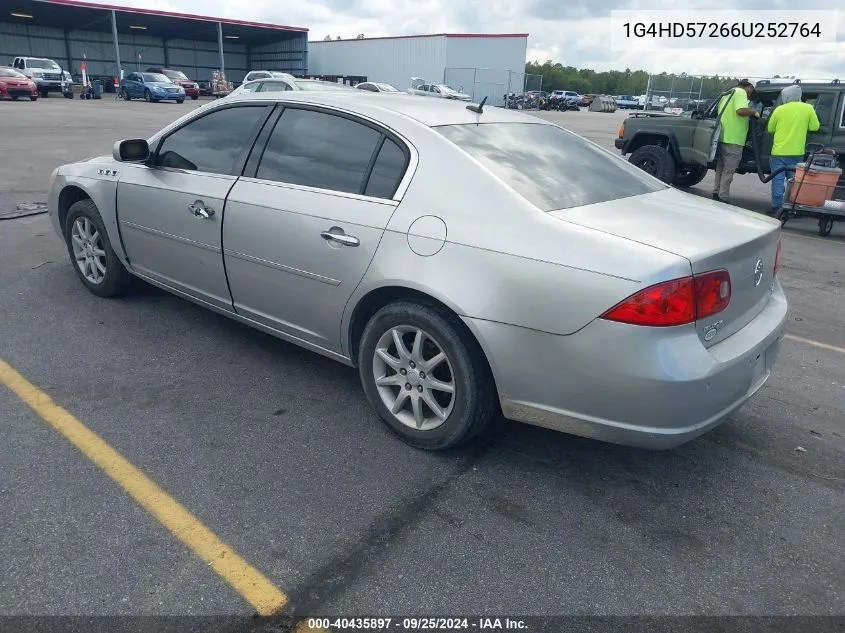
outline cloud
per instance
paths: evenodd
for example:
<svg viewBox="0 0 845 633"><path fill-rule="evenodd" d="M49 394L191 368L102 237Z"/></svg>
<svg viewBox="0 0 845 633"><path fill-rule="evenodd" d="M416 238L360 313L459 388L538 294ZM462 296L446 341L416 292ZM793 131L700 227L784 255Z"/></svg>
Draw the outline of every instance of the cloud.
<svg viewBox="0 0 845 633"><path fill-rule="evenodd" d="M663 10L670 21L673 10L695 10L703 20L714 7L712 0L311 0L158 0L111 0L111 4L163 9L207 15L309 27L311 40L320 40L327 35L354 38L359 32L371 37L446 32L528 32L528 61L554 60L565 65L603 70L632 68L656 72L686 72L692 74L727 74L754 77L791 74L802 77L833 78L845 69L845 11L840 0L801 0L800 10L839 10L838 30L839 42L813 47L760 40L751 47L739 48L735 45L717 42L704 49L681 49L613 51L610 45L610 11L615 10ZM797 8L794 0L726 0L717 8L753 11Z"/></svg>

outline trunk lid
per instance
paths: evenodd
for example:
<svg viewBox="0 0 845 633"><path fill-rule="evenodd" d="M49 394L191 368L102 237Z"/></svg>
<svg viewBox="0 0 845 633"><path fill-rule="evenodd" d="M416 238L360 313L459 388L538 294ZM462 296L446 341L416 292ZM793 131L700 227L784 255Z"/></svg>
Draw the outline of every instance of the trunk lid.
<svg viewBox="0 0 845 633"><path fill-rule="evenodd" d="M693 275L726 268L731 278L731 298L728 307L720 313L699 320L696 325L699 337L705 346L710 346L726 338L746 325L764 309L769 299L774 281L774 266L781 225L777 220L672 189L576 208L550 212L556 218L641 243L685 258L690 262Z"/></svg>

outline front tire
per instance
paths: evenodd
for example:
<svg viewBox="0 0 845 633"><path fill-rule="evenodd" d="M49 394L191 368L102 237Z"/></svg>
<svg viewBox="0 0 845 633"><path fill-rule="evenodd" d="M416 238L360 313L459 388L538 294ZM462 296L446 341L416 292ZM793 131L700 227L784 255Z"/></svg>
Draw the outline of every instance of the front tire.
<svg viewBox="0 0 845 633"><path fill-rule="evenodd" d="M181 104L180 105L184 103L184 99L178 99L177 102L177 104Z"/></svg>
<svg viewBox="0 0 845 633"><path fill-rule="evenodd" d="M37 101L38 97L36 96L31 96L30 99L33 102Z"/></svg>
<svg viewBox="0 0 845 633"><path fill-rule="evenodd" d="M191 99L195 101L198 100L199 96L200 95L193 95L192 94Z"/></svg>
<svg viewBox="0 0 845 633"><path fill-rule="evenodd" d="M64 229L68 252L75 271L86 288L95 295L102 297L115 297L125 293L131 287L132 277L115 253L112 247L102 219L95 204L89 198L75 203L70 207Z"/></svg>
<svg viewBox="0 0 845 633"><path fill-rule="evenodd" d="M367 399L390 429L409 445L426 450L445 450L468 441L480 433L499 412L498 398L493 379L480 347L465 330L458 319L440 309L420 303L402 301L385 306L374 315L364 329L358 355L359 374Z"/></svg>
<svg viewBox="0 0 845 633"><path fill-rule="evenodd" d="M705 177L708 171L706 166L695 165L690 167L683 167L676 172L671 184L677 187L686 188L692 187L700 183Z"/></svg>
<svg viewBox="0 0 845 633"><path fill-rule="evenodd" d="M669 185L675 176L675 161L671 154L665 149L657 145L643 145L635 150L629 158L629 162Z"/></svg>
<svg viewBox="0 0 845 633"><path fill-rule="evenodd" d="M121 89L121 95L120 95L125 101L129 101L131 100L131 96L129 92L124 88L125 89Z"/></svg>

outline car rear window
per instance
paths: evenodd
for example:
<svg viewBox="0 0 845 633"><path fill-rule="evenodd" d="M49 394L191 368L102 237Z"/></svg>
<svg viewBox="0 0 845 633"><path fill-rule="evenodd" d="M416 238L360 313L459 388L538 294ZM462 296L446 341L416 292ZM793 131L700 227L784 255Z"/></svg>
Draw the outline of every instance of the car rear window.
<svg viewBox="0 0 845 633"><path fill-rule="evenodd" d="M626 198L662 190L668 186L625 161L603 150L577 135L556 126L540 123L484 123L440 126L433 128L472 156L527 200L544 211L558 210Z"/></svg>

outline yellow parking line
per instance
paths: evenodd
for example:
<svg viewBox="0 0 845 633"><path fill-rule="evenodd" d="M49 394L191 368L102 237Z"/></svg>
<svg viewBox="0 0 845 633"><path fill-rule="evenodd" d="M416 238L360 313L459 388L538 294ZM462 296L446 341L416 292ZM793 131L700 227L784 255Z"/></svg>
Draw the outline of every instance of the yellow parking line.
<svg viewBox="0 0 845 633"><path fill-rule="evenodd" d="M810 345L816 347L845 354L845 348L832 345L806 338L788 334L786 334L784 338Z"/></svg>
<svg viewBox="0 0 845 633"><path fill-rule="evenodd" d="M127 491L129 495L153 515L170 531L202 559L251 604L261 615L268 616L277 612L289 602L287 596L259 571L250 565L199 520L106 442L0 358L0 381L20 398L46 422L60 433L110 477Z"/></svg>

